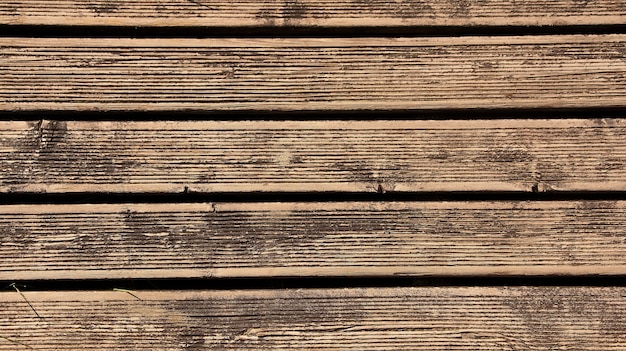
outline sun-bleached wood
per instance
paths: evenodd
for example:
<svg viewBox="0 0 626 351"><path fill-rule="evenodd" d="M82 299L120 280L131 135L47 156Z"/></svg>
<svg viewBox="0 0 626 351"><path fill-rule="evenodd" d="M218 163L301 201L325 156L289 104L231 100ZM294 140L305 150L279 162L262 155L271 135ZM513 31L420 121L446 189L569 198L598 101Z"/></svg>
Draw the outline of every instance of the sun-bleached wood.
<svg viewBox="0 0 626 351"><path fill-rule="evenodd" d="M626 343L624 321L626 317L626 289L622 287L501 287L494 288L463 287L422 287L418 288L398 288L217 291L69 291L47 292L0 292L0 350L30 349L43 350L201 350L472 350L598 350L623 350Z"/></svg>
<svg viewBox="0 0 626 351"><path fill-rule="evenodd" d="M5 193L24 192L129 192L133 193L236 192L259 191L286 192L489 191L626 191L626 119L566 119L559 120L340 121L196 121L148 122L8 121L0 122L0 191Z"/></svg>
<svg viewBox="0 0 626 351"><path fill-rule="evenodd" d="M15 205L0 206L0 258L0 280L57 279L183 278L218 277L329 276L467 275L626 274L626 234L626 203L620 201L482 202L424 202L270 203L143 204Z"/></svg>
<svg viewBox="0 0 626 351"><path fill-rule="evenodd" d="M136 0L132 1L104 0L77 1L72 0L13 0L0 4L0 23L17 25L161 26L165 27L186 26L219 27L256 26L270 27L279 26L343 27L394 26L480 26L588 25L624 24L626 16L626 2L622 0L527 0L520 1L492 0L469 1L465 0L405 0L389 2L377 1L263 0L218 1L196 0Z"/></svg>
<svg viewBox="0 0 626 351"><path fill-rule="evenodd" d="M506 108L626 107L626 35L578 35L499 37L409 38L363 38L129 39L57 38L0 38L0 111L24 110L120 110L143 111L169 110L230 111L374 110Z"/></svg>

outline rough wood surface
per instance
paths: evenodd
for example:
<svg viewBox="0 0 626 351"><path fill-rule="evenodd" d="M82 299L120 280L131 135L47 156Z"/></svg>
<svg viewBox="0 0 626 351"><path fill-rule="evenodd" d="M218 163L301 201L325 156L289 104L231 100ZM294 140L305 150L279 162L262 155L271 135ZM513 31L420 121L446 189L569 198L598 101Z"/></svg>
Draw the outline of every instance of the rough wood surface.
<svg viewBox="0 0 626 351"><path fill-rule="evenodd" d="M237 110L382 110L476 108L571 107L626 107L626 35L573 35L567 36L477 37L443 38L343 38L249 39L174 39L0 38L0 110L193 110L214 111Z"/></svg>
<svg viewBox="0 0 626 351"><path fill-rule="evenodd" d="M238 1L194 0L136 0L132 1L102 0L79 1L71 0L12 0L0 3L0 24L54 25L145 26L221 26L316 26L427 26L463 26L486 25L504 26L517 25L588 25L623 24L626 16L626 2L622 0L530 0L516 1L494 0L404 0L390 2L355 0L331 1L309 0L242 0Z"/></svg>
<svg viewBox="0 0 626 351"><path fill-rule="evenodd" d="M351 191L355 192L414 191L622 191L626 190L626 119L617 119L565 120L386 121L356 122L333 121L149 122L81 122L67 121L0 122L0 192L172 192L243 192L247 191L308 192Z"/></svg>
<svg viewBox="0 0 626 351"><path fill-rule="evenodd" d="M0 258L0 280L49 279L232 277L311 276L475 275L596 274L626 274L626 235L623 230L626 225L626 203L605 201L509 202L265 203L66 205L6 205L0 207Z"/></svg>
<svg viewBox="0 0 626 351"><path fill-rule="evenodd" d="M166 291L104 292L100 291L24 292L33 310L17 292L0 292L0 350L84 350L88 349L127 350L186 350L190 349L243 350L461 350L624 350L626 343L626 288L569 287L433 288L419 288L253 291Z"/></svg>

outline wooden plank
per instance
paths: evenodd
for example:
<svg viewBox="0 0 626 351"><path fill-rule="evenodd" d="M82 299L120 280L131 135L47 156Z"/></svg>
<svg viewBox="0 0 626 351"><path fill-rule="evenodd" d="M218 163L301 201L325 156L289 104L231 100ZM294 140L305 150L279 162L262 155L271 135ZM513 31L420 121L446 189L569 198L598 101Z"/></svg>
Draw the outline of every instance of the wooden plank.
<svg viewBox="0 0 626 351"><path fill-rule="evenodd" d="M183 26L221 27L242 26L312 26L316 27L331 26L462 26L491 25L500 26L523 25L588 25L623 24L626 14L626 2L622 0L526 0L522 1L486 0L477 1L453 0L398 1L394 2L374 1L352 1L288 0L272 1L244 0L235 2L196 0L148 0L122 1L100 0L83 1L63 0L50 1L34 0L11 0L0 5L0 24L55 25L162 26L166 27Z"/></svg>
<svg viewBox="0 0 626 351"><path fill-rule="evenodd" d="M0 110L169 110L236 111L283 110L290 111L313 110L376 110L498 108L626 107L626 35L419 38L386 38L206 39L0 38Z"/></svg>
<svg viewBox="0 0 626 351"><path fill-rule="evenodd" d="M0 205L0 258L0 280L57 279L168 278L309 276L474 275L626 274L626 236L623 229L626 225L626 202L595 201L517 202L268 203L61 205Z"/></svg>
<svg viewBox="0 0 626 351"><path fill-rule="evenodd" d="M258 121L120 122L38 121L31 122L0 121L0 192L129 192L133 193L234 192L261 191L285 192L488 191L626 191L626 119L565 120L465 120L429 121Z"/></svg>
<svg viewBox="0 0 626 351"><path fill-rule="evenodd" d="M624 350L626 346L626 289L601 287L500 287L496 288L423 287L419 288L372 288L366 289L231 291L158 291L114 292L91 291L23 292L33 310L17 292L0 292L1 350L31 349L42 350L79 349L136 350L180 350L184 349L231 350L472 350Z"/></svg>

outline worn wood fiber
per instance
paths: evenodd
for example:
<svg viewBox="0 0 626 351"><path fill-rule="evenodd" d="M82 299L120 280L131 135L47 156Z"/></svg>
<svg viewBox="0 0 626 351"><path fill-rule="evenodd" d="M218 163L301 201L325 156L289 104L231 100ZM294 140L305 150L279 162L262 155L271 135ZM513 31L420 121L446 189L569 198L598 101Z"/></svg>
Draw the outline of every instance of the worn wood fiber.
<svg viewBox="0 0 626 351"><path fill-rule="evenodd" d="M624 24L626 16L626 2L622 0L533 0L515 1L493 0L404 0L391 2L368 0L323 1L317 0L260 0L222 1L190 0L142 0L128 1L106 0L76 1L72 0L13 0L0 4L0 24L52 25L146 26L204 26L208 27L255 26L337 26L341 27L348 26L461 26L560 25L589 25Z"/></svg>
<svg viewBox="0 0 626 351"><path fill-rule="evenodd" d="M87 122L67 121L0 122L0 192L161 192L165 193L270 191L315 192L344 191L362 192L411 191L622 191L626 190L626 119L599 119L579 120L561 120L385 121L355 122L334 121L148 122Z"/></svg>
<svg viewBox="0 0 626 351"><path fill-rule="evenodd" d="M595 287L556 287L442 288L425 287L421 288L336 289L330 290L165 291L106 292L98 291L24 292L33 310L17 292L0 292L0 322L1 328L0 349L73 350L97 349L118 350L185 350L190 349L243 350L505 350L624 350L626 343L626 330L623 323L626 318L626 289Z"/></svg>
<svg viewBox="0 0 626 351"><path fill-rule="evenodd" d="M493 108L626 107L626 35L573 35L557 36L423 38L386 38L206 39L172 39L0 38L0 110L10 111L17 110L200 110L207 111L246 110L376 110Z"/></svg>
<svg viewBox="0 0 626 351"><path fill-rule="evenodd" d="M511 202L265 203L66 205L0 205L0 258L0 280L51 279L232 277L318 276L467 275L626 274L626 235L623 230L626 225L626 203L607 201L518 202Z"/></svg>

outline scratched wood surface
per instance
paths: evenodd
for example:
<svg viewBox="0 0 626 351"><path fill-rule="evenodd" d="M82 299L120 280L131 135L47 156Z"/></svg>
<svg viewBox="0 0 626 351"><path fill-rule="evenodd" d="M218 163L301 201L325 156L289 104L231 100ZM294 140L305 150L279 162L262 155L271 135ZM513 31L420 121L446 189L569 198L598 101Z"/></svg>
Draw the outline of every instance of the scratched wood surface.
<svg viewBox="0 0 626 351"><path fill-rule="evenodd" d="M52 193L75 192L244 192L248 191L301 192L349 191L353 192L458 191L511 191L532 192L561 191L626 191L626 119L565 119L558 120L338 121L232 121L146 122L14 121L0 122L0 191L5 193L20 192L45 192Z"/></svg>
<svg viewBox="0 0 626 351"><path fill-rule="evenodd" d="M508 287L492 288L425 287L421 288L402 288L258 291L170 291L112 292L94 291L30 292L22 296L15 292L0 292L1 325L0 350L28 349L53 350L73 348L80 344L80 349L135 350L249 350L473 350L623 350L626 343L626 289L598 287ZM28 299L33 309L24 301Z"/></svg>
<svg viewBox="0 0 626 351"><path fill-rule="evenodd" d="M624 24L626 13L626 2L622 0L541 0L508 1L502 0L419 0L385 1L341 0L337 1L307 0L242 0L236 1L210 0L137 0L133 1L105 0L77 1L71 0L11 0L0 4L0 24L119 26L200 26L207 27L262 26L266 27L283 26L339 27L396 26L487 26L584 25Z"/></svg>
<svg viewBox="0 0 626 351"><path fill-rule="evenodd" d="M626 271L626 235L623 230L626 225L626 203L621 201L481 202L427 202L251 203L64 205L0 205L0 256L8 258L0 262L0 280L157 278L363 276L434 275L473 275L620 274Z"/></svg>
<svg viewBox="0 0 626 351"><path fill-rule="evenodd" d="M419 38L385 38L143 39L41 38L0 38L0 111L24 110L129 110L133 111L176 110L229 111L375 110L505 108L626 107L626 35L573 35L551 36Z"/></svg>

